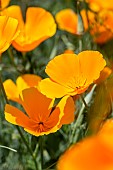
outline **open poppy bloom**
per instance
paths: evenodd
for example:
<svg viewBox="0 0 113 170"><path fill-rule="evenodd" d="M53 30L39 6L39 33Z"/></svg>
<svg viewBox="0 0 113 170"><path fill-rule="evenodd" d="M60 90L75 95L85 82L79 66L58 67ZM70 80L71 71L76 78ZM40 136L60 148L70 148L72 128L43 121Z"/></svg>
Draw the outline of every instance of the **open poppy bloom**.
<svg viewBox="0 0 113 170"><path fill-rule="evenodd" d="M0 9L3 9L8 6L8 5L10 1L11 0L0 0Z"/></svg>
<svg viewBox="0 0 113 170"><path fill-rule="evenodd" d="M45 9L37 7L30 7L27 9L26 16L26 21L24 22L22 14L22 12L19 6L14 5L12 6L11 6L1 12L2 15L7 15L15 18L18 19L19 25L19 27L18 27L21 31L19 35L12 44L18 51L22 51L25 52L33 50L35 48L42 42L55 34L56 30L56 25L53 16L48 12Z"/></svg>
<svg viewBox="0 0 113 170"><path fill-rule="evenodd" d="M18 25L18 20L15 19L10 17L4 16L0 16L0 54L7 50L12 42L18 35L19 31L17 31Z"/></svg>
<svg viewBox="0 0 113 170"><path fill-rule="evenodd" d="M38 75L28 74L24 74L26 75L19 76L16 81L16 85L11 79L9 79L5 81L4 81L3 85L7 96L9 100L15 101L19 103L21 103L21 101L19 97L19 94L23 91L21 90L31 87L35 87L35 85L38 89L38 84L41 80L41 77L37 76Z"/></svg>
<svg viewBox="0 0 113 170"><path fill-rule="evenodd" d="M7 104L5 107L5 117L7 121L13 124L18 125L23 127L25 131L26 131L33 135L37 136L52 133L57 131L63 124L67 124L71 123L74 119L74 112L75 108L74 107L74 103L72 98L68 96L66 96L60 100L60 101L55 107L54 104L54 99L52 99L48 98L38 91L37 88L33 87L31 87L31 88L23 90L20 99L23 101L21 102L23 107L26 112L26 114L25 114L21 111L13 106Z"/></svg>
<svg viewBox="0 0 113 170"><path fill-rule="evenodd" d="M57 169L58 170L98 170L112 170L113 168L113 121L111 118L111 120L107 122L107 125L105 122L105 127L102 128L105 128L101 130L100 133L92 137L87 138L80 142L74 145L67 150L60 158L58 162Z"/></svg>
<svg viewBox="0 0 113 170"><path fill-rule="evenodd" d="M69 95L73 96L77 94L80 94L86 91L90 84L94 82L99 77L100 73L103 69L106 64L106 61L103 59L102 54L97 51L83 51L77 55L75 54L62 54L58 56L57 56L52 60L50 61L46 67L46 72L50 77L43 80L39 83L39 86L42 93L49 97L54 97L59 98L64 96L68 94Z"/></svg>

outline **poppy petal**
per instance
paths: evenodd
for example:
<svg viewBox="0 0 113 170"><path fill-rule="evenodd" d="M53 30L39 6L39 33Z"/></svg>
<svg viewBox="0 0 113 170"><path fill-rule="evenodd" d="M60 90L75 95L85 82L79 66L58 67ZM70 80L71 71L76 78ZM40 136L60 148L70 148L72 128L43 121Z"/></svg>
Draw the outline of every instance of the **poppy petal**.
<svg viewBox="0 0 113 170"><path fill-rule="evenodd" d="M51 98L60 98L66 94L66 90L65 87L64 87L61 85L55 82L48 78L47 78L43 80L39 83L39 88L41 92L42 93L48 97Z"/></svg>
<svg viewBox="0 0 113 170"><path fill-rule="evenodd" d="M60 11L56 14L56 16L55 17L57 22L60 29L65 30L71 33L75 34L77 31L77 16L73 10L71 9L65 9Z"/></svg>
<svg viewBox="0 0 113 170"><path fill-rule="evenodd" d="M96 51L84 51L78 54L80 64L81 72L82 74L80 75L83 75L86 79L85 85L87 86L88 85L92 83L97 79L99 78L100 74L100 73L104 68L106 64L106 62L103 58L102 54L100 52ZM82 80L82 77L81 78Z"/></svg>
<svg viewBox="0 0 113 170"><path fill-rule="evenodd" d="M5 109L5 119L9 122L13 124L22 126L23 127L29 127L29 118L21 111L13 106L12 106L8 104L6 104Z"/></svg>
<svg viewBox="0 0 113 170"><path fill-rule="evenodd" d="M24 108L29 116L29 117L38 122L40 121L41 118L42 120L42 116L44 117L48 117L49 111L48 113L49 107L53 101L52 99L48 98L44 95L39 92L38 89L37 89L33 87L32 87L24 90L23 89L21 96L22 104Z"/></svg>
<svg viewBox="0 0 113 170"><path fill-rule="evenodd" d="M9 80L4 81L3 85L7 96L9 100L10 99L14 101L17 101L18 103L19 93L15 83L10 79L7 79Z"/></svg>
<svg viewBox="0 0 113 170"><path fill-rule="evenodd" d="M36 75L30 74L25 74L23 75L18 77L16 81L17 87L20 93L23 89L25 89L31 87L38 86L38 84L41 80L41 77L40 77Z"/></svg>
<svg viewBox="0 0 113 170"><path fill-rule="evenodd" d="M78 73L79 75L79 63L78 65L79 61L78 58L76 54L62 54L57 56L52 60L50 61L46 67L45 73L46 72L51 78L51 79L58 83L63 85L66 86L67 82L69 82L70 80L68 79L73 78L74 73L76 72L76 73L79 77Z"/></svg>

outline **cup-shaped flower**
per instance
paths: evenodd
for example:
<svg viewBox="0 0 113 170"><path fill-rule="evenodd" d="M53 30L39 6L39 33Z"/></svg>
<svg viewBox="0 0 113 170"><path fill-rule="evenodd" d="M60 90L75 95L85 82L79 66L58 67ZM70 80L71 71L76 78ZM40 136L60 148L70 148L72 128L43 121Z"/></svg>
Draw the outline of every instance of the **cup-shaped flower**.
<svg viewBox="0 0 113 170"><path fill-rule="evenodd" d="M16 84L10 79L6 79L8 80L4 81L3 85L7 96L9 100L15 101L19 103L21 103L21 101L19 97L19 95L22 91L23 90L30 87L37 87L38 89L38 84L41 80L41 77L38 76L33 74L25 74L21 76L19 76L16 80Z"/></svg>
<svg viewBox="0 0 113 170"><path fill-rule="evenodd" d="M33 50L35 48L42 42L55 34L56 30L56 25L53 16L49 12L42 8L38 7L29 7L26 12L26 19L24 23L22 12L19 6L14 5L9 7L3 11L2 10L2 15L7 15L15 18L18 19L19 24L19 28L21 31L19 35L12 44L18 51L22 51L25 52Z"/></svg>
<svg viewBox="0 0 113 170"><path fill-rule="evenodd" d="M33 87L23 90L21 95L22 105L26 112L26 114L25 114L21 111L13 106L7 104L5 107L5 117L7 121L13 124L15 124L23 127L25 131L26 131L36 136L52 133L56 132L63 124L67 124L71 123L74 119L74 103L72 98L68 96L66 96L60 100L60 101L55 107L54 104L54 99L52 99L48 98L37 90L37 88Z"/></svg>
<svg viewBox="0 0 113 170"><path fill-rule="evenodd" d="M73 34L78 34L77 29L78 24L79 20L78 21L78 16L72 9L68 8L69 9L64 9L58 12L55 17L56 19L56 23L57 21L58 27L62 30L64 30ZM82 9L81 14L83 21L83 26L86 31L88 29L88 25L87 20L86 12L87 11L83 10ZM92 18L92 15L89 16Z"/></svg>
<svg viewBox="0 0 113 170"><path fill-rule="evenodd" d="M100 52L96 51L83 51L77 55L75 54L62 54L58 56L57 56L52 60L50 61L46 67L46 72L50 77L43 80L39 83L39 86L42 93L49 97L52 97L59 98L68 94L69 95L74 96L74 95L83 93L89 86L92 83L99 77L100 73L103 69L106 64L106 62L103 58L102 54Z"/></svg>
<svg viewBox="0 0 113 170"><path fill-rule="evenodd" d="M107 125L105 122L105 127L96 135L92 137L87 138L80 142L74 145L67 150L61 157L58 162L57 169L58 170L98 170L112 170L113 168L113 120L111 120L107 122Z"/></svg>
<svg viewBox="0 0 113 170"><path fill-rule="evenodd" d="M18 35L19 31L17 31L18 25L18 20L11 17L4 16L0 16L0 54L7 50L12 42Z"/></svg>
<svg viewBox="0 0 113 170"><path fill-rule="evenodd" d="M8 5L10 1L11 0L0 0L0 9L3 9L8 6Z"/></svg>

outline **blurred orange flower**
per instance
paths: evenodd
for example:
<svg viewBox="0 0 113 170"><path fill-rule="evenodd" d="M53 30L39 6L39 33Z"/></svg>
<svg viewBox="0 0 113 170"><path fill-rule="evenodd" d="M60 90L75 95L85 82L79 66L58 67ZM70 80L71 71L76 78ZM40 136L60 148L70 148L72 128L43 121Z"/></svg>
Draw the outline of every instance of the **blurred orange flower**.
<svg viewBox="0 0 113 170"><path fill-rule="evenodd" d="M84 93L82 92L86 91L90 84L94 82L99 77L100 73L103 69L106 64L106 62L103 58L102 54L97 51L83 51L77 55L75 54L62 54L58 56L57 56L52 60L50 61L46 67L46 72L50 77L43 80L39 83L39 85L41 92L49 97L52 97L59 98L68 94L68 95L75 96L73 95Z"/></svg>
<svg viewBox="0 0 113 170"><path fill-rule="evenodd" d="M107 66L101 71L100 76L95 82L97 84L99 84L106 80L110 75L112 72L112 70L108 67Z"/></svg>
<svg viewBox="0 0 113 170"><path fill-rule="evenodd" d="M77 34L77 30L78 18L77 14L71 9L69 7L68 9L64 9L58 12L55 17L58 24L58 27L62 30L68 31L69 32L73 34ZM86 11L84 10L82 10L81 13L82 16L84 17L83 22L85 30L88 28L87 18L86 15Z"/></svg>
<svg viewBox="0 0 113 170"><path fill-rule="evenodd" d="M19 103L21 103L21 101L19 97L19 95L22 91L23 90L30 87L36 87L34 86L38 87L38 83L41 81L41 77L37 76L38 75L28 74L24 74L26 75L19 76L16 81L16 85L11 79L6 79L8 80L4 81L3 85L7 96L9 100L15 101Z"/></svg>
<svg viewBox="0 0 113 170"><path fill-rule="evenodd" d="M88 26L89 28L90 34L92 35L95 42L100 43L104 43L109 40L113 38L113 11L105 10L100 11L98 14L96 14L90 11L81 10L81 16L83 21L83 25L85 29L85 31L88 30ZM71 9L66 9L62 10L56 14L56 20L60 29L67 31L74 34L79 34L77 33L78 19L77 14ZM87 16L86 14L87 12Z"/></svg>
<svg viewBox="0 0 113 170"><path fill-rule="evenodd" d="M19 25L19 27L18 27L21 31L19 35L12 44L18 51L22 51L25 52L33 50L35 48L42 42L55 34L56 30L56 25L53 16L48 12L45 9L37 7L30 7L27 9L26 16L26 20L24 24L24 22L22 14L22 12L19 6L13 5L2 11L1 15L7 15L15 18L18 19Z"/></svg>
<svg viewBox="0 0 113 170"><path fill-rule="evenodd" d="M64 52L64 54L74 54L74 51L70 49L66 49Z"/></svg>
<svg viewBox="0 0 113 170"><path fill-rule="evenodd" d="M8 5L10 1L11 0L0 0L0 9L3 9L8 6Z"/></svg>
<svg viewBox="0 0 113 170"><path fill-rule="evenodd" d="M112 170L113 168L113 119L112 119L108 121L107 121L101 131L96 135L92 137L87 138L80 142L74 145L67 150L61 157L58 162L57 169L58 170L98 170Z"/></svg>
<svg viewBox="0 0 113 170"><path fill-rule="evenodd" d="M98 11L104 9L108 9L113 10L113 1L112 0L106 1L108 0L86 0L86 2L88 2L91 9L97 12Z"/></svg>
<svg viewBox="0 0 113 170"><path fill-rule="evenodd" d="M26 131L33 135L37 136L52 133L57 131L63 124L67 124L71 123L74 119L74 112L75 108L74 107L74 103L72 98L68 96L66 96L60 100L60 101L54 108L54 99L52 99L48 98L39 92L35 87L31 87L22 91L21 98L20 98L22 101L22 105L26 112L26 114L25 114L21 111L13 106L7 104L5 107L5 117L7 121L13 124L18 125L23 127L25 131Z"/></svg>
<svg viewBox="0 0 113 170"><path fill-rule="evenodd" d="M90 32L94 39L94 41L101 44L104 43L113 38L113 11L105 10L100 11L96 16L95 14L95 18L92 22L91 20L90 28Z"/></svg>
<svg viewBox="0 0 113 170"><path fill-rule="evenodd" d="M4 16L0 16L0 54L7 50L12 42L18 35L19 31L17 31L18 23L19 22L15 19L10 17Z"/></svg>

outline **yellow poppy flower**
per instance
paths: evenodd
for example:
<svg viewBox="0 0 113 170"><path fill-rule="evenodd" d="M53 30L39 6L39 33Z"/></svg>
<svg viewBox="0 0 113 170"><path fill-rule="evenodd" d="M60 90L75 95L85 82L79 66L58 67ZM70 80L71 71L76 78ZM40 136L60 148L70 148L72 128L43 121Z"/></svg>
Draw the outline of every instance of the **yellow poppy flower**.
<svg viewBox="0 0 113 170"><path fill-rule="evenodd" d="M4 16L0 16L0 54L7 50L12 42L18 35L19 31L17 31L18 23L19 22L15 19L10 17Z"/></svg>
<svg viewBox="0 0 113 170"><path fill-rule="evenodd" d="M11 6L1 12L2 15L7 15L15 18L18 19L19 25L19 27L18 27L21 31L19 35L12 44L18 51L22 51L25 52L33 50L35 48L42 42L55 34L56 30L56 25L53 16L48 12L45 9L37 7L30 7L27 9L26 16L26 21L24 22L22 14L22 12L19 6L14 5L12 6Z"/></svg>
<svg viewBox="0 0 113 170"><path fill-rule="evenodd" d="M22 91L22 90L27 88L36 86L38 89L38 84L41 80L41 77L37 76L38 75L28 74L24 74L26 75L19 76L16 81L16 85L11 79L9 79L5 81L4 81L3 85L7 96L9 100L15 101L19 103L21 103L21 101L19 97L19 95Z"/></svg>
<svg viewBox="0 0 113 170"><path fill-rule="evenodd" d="M54 97L59 98L68 94L69 95L74 96L74 95L83 93L89 86L92 83L99 77L100 73L103 69L106 64L105 60L103 59L102 54L97 51L83 51L77 55L75 54L62 54L58 56L57 56L52 60L50 61L46 67L46 72L50 77L43 80L39 83L39 85L41 92L49 97Z"/></svg>
<svg viewBox="0 0 113 170"><path fill-rule="evenodd" d="M107 121L100 132L96 135L92 137L87 138L80 142L74 145L67 150L60 158L58 162L57 169L58 170L98 170L112 170L113 168L113 128L113 121L112 119L108 121Z"/></svg>
<svg viewBox="0 0 113 170"><path fill-rule="evenodd" d="M13 106L7 104L5 107L5 117L7 121L13 124L21 126L25 129L24 130L33 135L37 136L56 132L63 124L67 124L71 123L74 119L74 112L75 108L74 107L74 103L72 98L68 96L66 96L60 100L60 101L53 109L54 103L54 99L52 99L48 98L39 92L37 88L33 87L32 87L22 91L21 97L20 99L23 107L26 112L26 114L25 114L21 111Z"/></svg>

